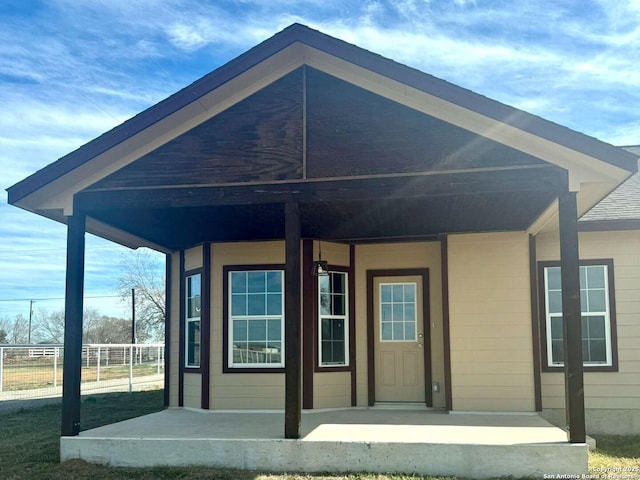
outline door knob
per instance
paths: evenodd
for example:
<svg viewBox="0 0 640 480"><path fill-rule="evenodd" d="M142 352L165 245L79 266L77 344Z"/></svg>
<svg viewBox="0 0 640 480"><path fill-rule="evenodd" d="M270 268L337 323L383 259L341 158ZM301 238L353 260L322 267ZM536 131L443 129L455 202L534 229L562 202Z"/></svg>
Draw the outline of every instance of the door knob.
<svg viewBox="0 0 640 480"><path fill-rule="evenodd" d="M423 338L424 335L421 333L419 333L418 336L418 338Z"/></svg>

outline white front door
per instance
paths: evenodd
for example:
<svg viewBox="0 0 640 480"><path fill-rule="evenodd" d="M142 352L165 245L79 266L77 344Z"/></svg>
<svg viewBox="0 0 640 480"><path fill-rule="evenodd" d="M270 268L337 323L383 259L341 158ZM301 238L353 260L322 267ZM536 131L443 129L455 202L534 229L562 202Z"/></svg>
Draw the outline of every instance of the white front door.
<svg viewBox="0 0 640 480"><path fill-rule="evenodd" d="M374 295L375 401L380 402L425 402L425 341L429 341L425 336L423 320L422 276L394 277L376 277L373 283Z"/></svg>

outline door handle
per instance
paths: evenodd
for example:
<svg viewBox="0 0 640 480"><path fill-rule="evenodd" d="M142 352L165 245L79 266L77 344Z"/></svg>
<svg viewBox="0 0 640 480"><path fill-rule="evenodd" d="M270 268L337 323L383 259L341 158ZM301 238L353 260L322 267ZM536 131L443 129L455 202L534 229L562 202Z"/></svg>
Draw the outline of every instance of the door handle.
<svg viewBox="0 0 640 480"><path fill-rule="evenodd" d="M418 336L418 338L423 338L424 337L423 333L419 333Z"/></svg>

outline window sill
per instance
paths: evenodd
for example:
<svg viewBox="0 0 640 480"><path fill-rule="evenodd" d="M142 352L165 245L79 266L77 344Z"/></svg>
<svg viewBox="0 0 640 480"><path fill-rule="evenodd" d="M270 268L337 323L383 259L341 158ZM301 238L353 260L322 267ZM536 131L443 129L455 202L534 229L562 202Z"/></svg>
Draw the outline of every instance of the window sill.
<svg viewBox="0 0 640 480"><path fill-rule="evenodd" d="M603 365L593 366L589 366L585 365L582 370L586 373L591 372L618 372L618 368L617 365L611 365L607 366ZM551 366L553 367L546 366L542 366L542 372L549 373L564 373L564 366Z"/></svg>
<svg viewBox="0 0 640 480"><path fill-rule="evenodd" d="M223 374L238 373L265 373L269 374L274 373L285 373L285 368L280 366L276 367L229 367L225 366L223 369Z"/></svg>

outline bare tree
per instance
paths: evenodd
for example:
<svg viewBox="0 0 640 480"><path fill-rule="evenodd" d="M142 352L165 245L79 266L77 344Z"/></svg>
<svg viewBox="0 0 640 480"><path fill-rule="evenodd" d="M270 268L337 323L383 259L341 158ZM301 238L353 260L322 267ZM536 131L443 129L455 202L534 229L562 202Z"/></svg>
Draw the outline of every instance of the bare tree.
<svg viewBox="0 0 640 480"><path fill-rule="evenodd" d="M64 310L59 310L51 312L44 308L40 308L33 312L32 323L32 340L42 343L64 343L64 333L65 317Z"/></svg>
<svg viewBox="0 0 640 480"><path fill-rule="evenodd" d="M6 344L8 340L7 333L4 329L0 329L0 344Z"/></svg>
<svg viewBox="0 0 640 480"><path fill-rule="evenodd" d="M0 330L2 330L6 333L5 342L13 344L26 344L28 340L28 335L29 323L27 318L20 314L12 318L7 316L0 318Z"/></svg>
<svg viewBox="0 0 640 480"><path fill-rule="evenodd" d="M131 308L132 295L130 290L135 289L136 336L138 341L159 340L164 336L165 304L165 285L164 256L146 249L140 249L123 255L121 262L121 275L118 281L117 291L124 302Z"/></svg>
<svg viewBox="0 0 640 480"><path fill-rule="evenodd" d="M102 343L121 344L130 342L131 336L130 320L126 319L104 316L100 316L94 324L89 328L85 329L84 338L84 343Z"/></svg>

